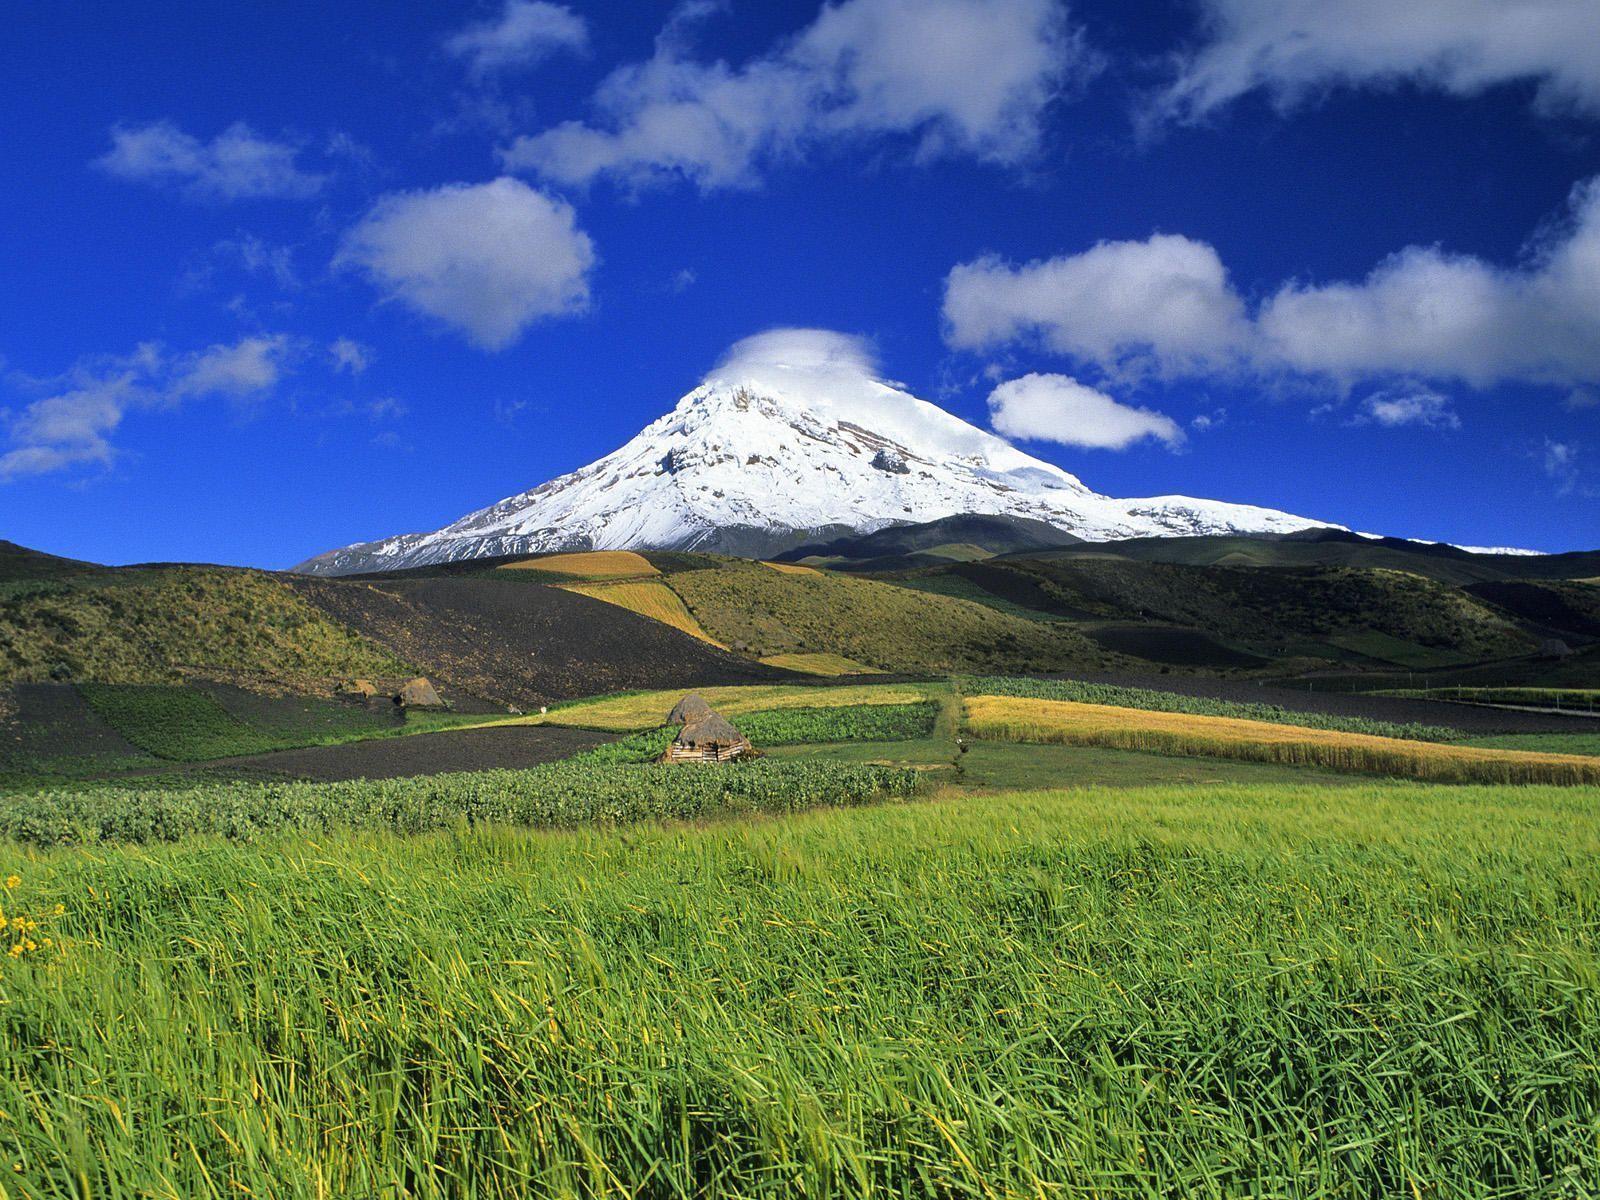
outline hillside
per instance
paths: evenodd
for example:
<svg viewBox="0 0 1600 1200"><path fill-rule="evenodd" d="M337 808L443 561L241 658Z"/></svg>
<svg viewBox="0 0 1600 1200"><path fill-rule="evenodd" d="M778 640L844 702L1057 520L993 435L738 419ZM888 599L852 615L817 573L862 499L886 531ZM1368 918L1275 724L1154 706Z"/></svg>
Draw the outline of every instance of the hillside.
<svg viewBox="0 0 1600 1200"><path fill-rule="evenodd" d="M416 663L431 678L482 699L526 708L555 700L624 690L779 680L794 676L723 650L670 625L559 586L499 577L519 574L501 569L482 574L360 581L295 579L293 589L328 617ZM566 573L561 577L569 583L581 577Z"/></svg>
<svg viewBox="0 0 1600 1200"><path fill-rule="evenodd" d="M406 674L411 668L402 658L334 621L280 579L260 572L199 568L101 570L82 577L0 591L0 683L40 682L56 678L114 683L166 683L195 678L238 679L291 688L310 688L334 676Z"/></svg>
<svg viewBox="0 0 1600 1200"><path fill-rule="evenodd" d="M910 566L934 564L942 560L978 558L1051 549L1083 543L1082 539L1042 521L1019 517L970 513L925 522L892 525L874 532L804 545L777 556L776 561L799 562L833 566L852 571L903 569Z"/></svg>
<svg viewBox="0 0 1600 1200"><path fill-rule="evenodd" d="M989 602L998 612L1034 611L1038 616L1078 622L1106 648L1159 661L1205 667L1245 666L1252 655L1262 667L1271 659L1365 661L1371 665L1440 666L1533 653L1538 641L1513 618L1459 589L1420 576L1391 570L1320 567L1296 568L1202 567L1084 555L1020 558L956 565L899 579L901 585Z"/></svg>
<svg viewBox="0 0 1600 1200"><path fill-rule="evenodd" d="M94 564L57 556L25 547L0 539L0 586L16 582L52 579L93 573L104 569Z"/></svg>
<svg viewBox="0 0 1600 1200"><path fill-rule="evenodd" d="M1195 566L1305 567L1334 566L1400 570L1457 585L1504 579L1579 579L1600 574L1600 550L1547 555L1488 554L1453 547L1394 538L1371 538L1341 530L1317 529L1282 535L1135 538L1031 555L1035 557L1104 557Z"/></svg>
<svg viewBox="0 0 1600 1200"><path fill-rule="evenodd" d="M994 611L972 601L923 593L884 582L812 571L787 573L762 564L728 561L714 569L683 572L670 577L670 583L699 623L720 642L755 657L816 652L830 652L876 668L904 671L1030 670L1043 671L1090 669L1113 660L1080 632L1064 624L1042 623Z"/></svg>

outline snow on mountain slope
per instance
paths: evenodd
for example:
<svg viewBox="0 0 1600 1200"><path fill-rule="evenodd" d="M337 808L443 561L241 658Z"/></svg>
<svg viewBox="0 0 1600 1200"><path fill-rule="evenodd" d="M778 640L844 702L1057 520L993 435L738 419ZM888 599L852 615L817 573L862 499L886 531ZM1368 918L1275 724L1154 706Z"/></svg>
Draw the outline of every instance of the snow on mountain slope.
<svg viewBox="0 0 1600 1200"><path fill-rule="evenodd" d="M1000 438L876 378L854 338L792 329L749 338L678 405L618 450L593 464L474 513L432 533L410 534L327 552L295 568L306 573L333 574L400 569L454 560L573 549L691 549L766 556L826 533L873 531L893 523L922 522L961 513L1003 514L1037 518L1089 540L1156 535L1291 531L1329 524L1262 508L1175 496L1122 500L1099 495L1062 469L1027 455Z"/></svg>

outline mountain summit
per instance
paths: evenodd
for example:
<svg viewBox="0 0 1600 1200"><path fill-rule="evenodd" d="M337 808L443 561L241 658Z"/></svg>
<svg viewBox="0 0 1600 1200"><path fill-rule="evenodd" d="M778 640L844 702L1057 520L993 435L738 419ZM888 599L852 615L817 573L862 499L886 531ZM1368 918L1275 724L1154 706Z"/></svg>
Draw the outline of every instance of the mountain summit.
<svg viewBox="0 0 1600 1200"><path fill-rule="evenodd" d="M454 560L577 549L689 549L765 557L820 538L969 513L1035 518L1089 541L1141 536L1286 532L1329 524L1263 508L1176 496L1126 500L1101 496L1064 471L874 376L853 339L807 331L778 331L748 339L672 410L613 453L588 466L459 519L435 532L408 534L329 551L298 566L300 572L331 575L408 568Z"/></svg>

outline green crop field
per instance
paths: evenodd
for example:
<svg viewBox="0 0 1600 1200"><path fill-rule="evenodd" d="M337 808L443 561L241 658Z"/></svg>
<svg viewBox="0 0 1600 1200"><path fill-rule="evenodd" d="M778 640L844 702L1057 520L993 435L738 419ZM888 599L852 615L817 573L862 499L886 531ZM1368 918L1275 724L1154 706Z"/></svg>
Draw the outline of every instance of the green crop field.
<svg viewBox="0 0 1600 1200"><path fill-rule="evenodd" d="M1600 756L1600 730L1590 732L1511 734L1481 736L1464 739L1463 744L1485 748L1518 750L1559 754L1570 754Z"/></svg>
<svg viewBox="0 0 1600 1200"><path fill-rule="evenodd" d="M494 822L551 828L588 823L619 823L655 818L688 818L727 813L785 813L825 804L851 804L915 794L920 785L914 771L814 762L754 762L723 771L613 765L639 759L601 755L592 761L579 758L523 770L470 772L401 779L324 784L225 782L186 789L125 787L71 792L41 791L0 797L0 838L35 846L168 842L198 835L248 840L287 830L381 829L410 832Z"/></svg>
<svg viewBox="0 0 1600 1200"><path fill-rule="evenodd" d="M593 724L624 735L565 761L528 769L327 784L174 778L0 795L0 1199L103 1196L1171 1197L1584 1196L1600 1155L1600 786L1452 786L1380 781L1349 773L1349 756L1397 747L1420 762L1538 765L1567 780L1600 779L1582 735L1521 735L1546 757L1375 736L1372 721L1291 728L1304 715L1149 691L996 676L940 682L702 689L766 754L726 767L654 765L674 730L660 726L680 691L605 696L516 722ZM340 714L305 699L292 711L224 689L83 687L96 714L157 762L256 738L341 735ZM1210 740L1203 758L1139 752L1151 724ZM1062 712L1095 721L1093 745L1053 743ZM1294 749L1216 759L1221 737Z"/></svg>
<svg viewBox="0 0 1600 1200"><path fill-rule="evenodd" d="M931 733L939 714L939 705L931 701L911 704L777 709L754 713L738 718L739 729L757 746L825 742L906 740L925 737Z"/></svg>
<svg viewBox="0 0 1600 1200"><path fill-rule="evenodd" d="M1388 689L1378 694L1400 697L1522 707L1570 709L1582 712L1600 713L1600 689L1588 688L1492 687L1444 687L1424 689Z"/></svg>
<svg viewBox="0 0 1600 1200"><path fill-rule="evenodd" d="M738 718L738 727L758 748L823 743L857 742L886 743L925 738L932 733L942 707L933 701L908 704L777 709L749 713ZM676 726L638 732L579 754L571 762L648 764L660 758L676 735Z"/></svg>
<svg viewBox="0 0 1600 1200"><path fill-rule="evenodd" d="M1252 1196L1584 1196L1600 1172L1600 839L1595 790L1365 785L1340 789L1222 787L1011 794L741 822L547 834L495 825L404 837L369 831L119 849L0 852L0 871L21 877L0 901L34 948L0 959L0 1126L7 1196Z"/></svg>

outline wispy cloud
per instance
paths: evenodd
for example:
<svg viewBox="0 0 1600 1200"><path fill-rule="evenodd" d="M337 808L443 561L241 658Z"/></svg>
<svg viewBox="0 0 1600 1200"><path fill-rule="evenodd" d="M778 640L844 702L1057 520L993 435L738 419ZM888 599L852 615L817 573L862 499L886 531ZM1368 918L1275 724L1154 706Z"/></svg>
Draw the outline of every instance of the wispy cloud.
<svg viewBox="0 0 1600 1200"><path fill-rule="evenodd" d="M1372 423L1388 428L1414 426L1432 429L1456 430L1461 428L1461 422L1448 396L1424 387L1407 386L1383 390L1365 398L1361 403L1355 423Z"/></svg>
<svg viewBox="0 0 1600 1200"><path fill-rule="evenodd" d="M1263 91L1283 108L1337 87L1391 87L1404 82L1464 96L1515 81L1536 83L1538 104L1546 110L1578 109L1600 114L1600 39L1593 0L1199 0L1204 36L1196 50L1182 59L1178 75L1160 99L1160 108L1172 118L1195 120L1251 92Z"/></svg>
<svg viewBox="0 0 1600 1200"><path fill-rule="evenodd" d="M173 187L189 198L204 200L232 200L274 198L304 199L320 193L329 176L302 169L297 160L302 148L293 143L260 136L242 122L236 123L206 142L182 130L170 121L161 120L141 125L118 125L111 129L112 148L94 164L115 177L136 182Z"/></svg>
<svg viewBox="0 0 1600 1200"><path fill-rule="evenodd" d="M481 75L532 66L560 51L583 52L588 48L589 34L586 20L569 7L540 0L506 0L494 18L469 25L445 41L445 50L452 55L464 59L475 74Z"/></svg>
<svg viewBox="0 0 1600 1200"><path fill-rule="evenodd" d="M328 345L328 354L335 373L362 374L372 362L374 355L371 348L348 337L338 337Z"/></svg>
<svg viewBox="0 0 1600 1200"><path fill-rule="evenodd" d="M0 458L0 482L79 467L111 465L118 453L112 438L129 412L172 408L187 400L220 397L239 400L266 394L277 385L294 353L294 341L284 334L255 336L175 356L153 343L142 345L128 356L85 359L55 382L49 394L27 404L20 411L1 414L10 447Z"/></svg>
<svg viewBox="0 0 1600 1200"><path fill-rule="evenodd" d="M1542 463L1545 474L1555 481L1558 495L1569 495L1576 490L1580 474L1578 464L1579 448L1574 443L1553 440L1546 438L1542 452Z"/></svg>

